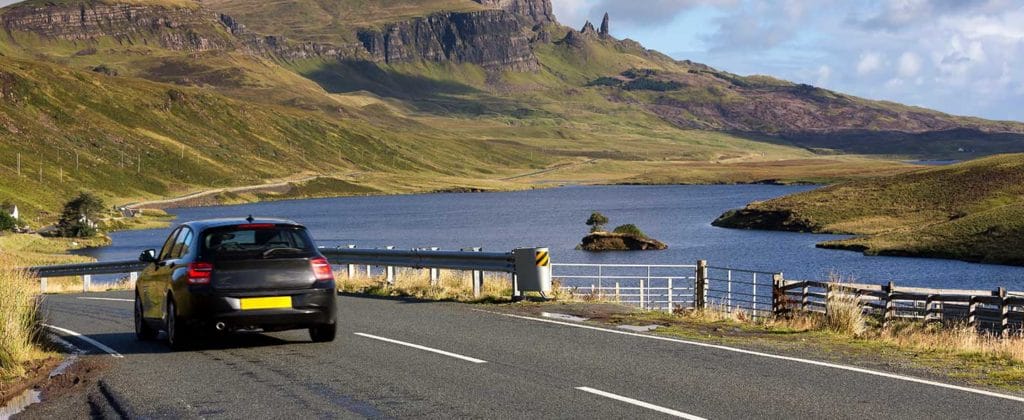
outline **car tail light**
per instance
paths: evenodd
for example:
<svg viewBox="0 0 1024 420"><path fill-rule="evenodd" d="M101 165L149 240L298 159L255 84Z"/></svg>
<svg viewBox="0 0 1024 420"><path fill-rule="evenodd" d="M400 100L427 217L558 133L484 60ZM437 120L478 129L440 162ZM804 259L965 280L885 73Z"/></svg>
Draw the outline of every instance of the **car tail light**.
<svg viewBox="0 0 1024 420"><path fill-rule="evenodd" d="M214 268L213 264L205 262L195 262L189 264L187 282L191 285L206 285L210 284L212 273Z"/></svg>
<svg viewBox="0 0 1024 420"><path fill-rule="evenodd" d="M334 280L334 275L329 261L323 257L318 257L311 260L311 264L317 281L329 281Z"/></svg>

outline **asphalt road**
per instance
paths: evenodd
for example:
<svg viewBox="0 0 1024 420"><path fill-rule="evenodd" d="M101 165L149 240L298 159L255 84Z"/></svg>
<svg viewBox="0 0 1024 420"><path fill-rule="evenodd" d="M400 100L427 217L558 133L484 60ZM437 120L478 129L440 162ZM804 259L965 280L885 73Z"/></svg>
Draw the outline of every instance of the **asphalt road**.
<svg viewBox="0 0 1024 420"><path fill-rule="evenodd" d="M1024 402L896 378L685 343L519 318L481 311L479 306L444 303L416 303L386 299L339 297L341 323L337 342L312 344L304 331L236 336L215 340L194 351L170 353L161 342L137 342L133 336L131 293L47 296L44 305L50 324L85 336L122 355L105 371L100 384L103 398L90 398L88 408L42 403L23 414L28 418L70 417L84 415L166 418L357 418L361 417L494 418L639 418L676 416L694 418L1022 418ZM80 337L62 331L64 338L91 354L105 353Z"/></svg>

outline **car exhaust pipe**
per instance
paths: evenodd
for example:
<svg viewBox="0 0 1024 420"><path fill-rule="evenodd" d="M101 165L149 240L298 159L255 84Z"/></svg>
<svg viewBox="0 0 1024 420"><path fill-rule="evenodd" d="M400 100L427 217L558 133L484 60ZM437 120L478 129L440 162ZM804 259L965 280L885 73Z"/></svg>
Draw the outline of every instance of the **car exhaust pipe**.
<svg viewBox="0 0 1024 420"><path fill-rule="evenodd" d="M215 325L216 330L219 331L223 331L226 327L225 323L223 322L217 322Z"/></svg>

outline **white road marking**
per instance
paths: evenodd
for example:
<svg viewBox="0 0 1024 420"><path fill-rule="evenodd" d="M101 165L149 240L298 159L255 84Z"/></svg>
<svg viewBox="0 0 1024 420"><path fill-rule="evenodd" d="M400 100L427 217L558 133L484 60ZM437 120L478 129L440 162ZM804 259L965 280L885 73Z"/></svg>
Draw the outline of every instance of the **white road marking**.
<svg viewBox="0 0 1024 420"><path fill-rule="evenodd" d="M647 334L643 334L579 324L532 317L509 314L476 309L476 311L514 318L578 328L649 339L683 344L744 354L774 359L825 367L926 385L1020 402L1024 402L1024 397L1009 395L978 389L954 385L902 375L856 367L793 357L772 354L719 345L671 338Z"/></svg>
<svg viewBox="0 0 1024 420"><path fill-rule="evenodd" d="M80 339L111 355L112 357L119 358L125 357L113 349L91 338L76 332L66 329L47 324L41 324L45 327Z"/></svg>
<svg viewBox="0 0 1024 420"><path fill-rule="evenodd" d="M707 420L702 417L696 416L671 409L659 406L638 400L603 391L587 387L578 387L575 389L593 394L616 400L676 417L691 420Z"/></svg>
<svg viewBox="0 0 1024 420"><path fill-rule="evenodd" d="M110 301L130 302L134 302L134 299L109 298L87 297L77 297L77 299L86 300Z"/></svg>
<svg viewBox="0 0 1024 420"><path fill-rule="evenodd" d="M355 333L355 335L363 337L400 345L435 353L478 364L487 363L486 361L441 350L401 341L362 333Z"/></svg>

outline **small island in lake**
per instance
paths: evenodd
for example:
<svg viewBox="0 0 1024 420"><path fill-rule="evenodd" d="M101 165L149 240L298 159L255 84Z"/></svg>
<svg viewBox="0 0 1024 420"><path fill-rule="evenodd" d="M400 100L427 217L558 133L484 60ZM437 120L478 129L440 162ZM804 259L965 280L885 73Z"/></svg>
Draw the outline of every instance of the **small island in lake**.
<svg viewBox="0 0 1024 420"><path fill-rule="evenodd" d="M596 252L603 251L628 251L663 250L669 248L663 242L650 238L635 225L629 224L618 226L610 233L603 228L609 222L608 218L599 212L593 212L586 224L591 227L591 232L583 239L579 248L586 251Z"/></svg>

